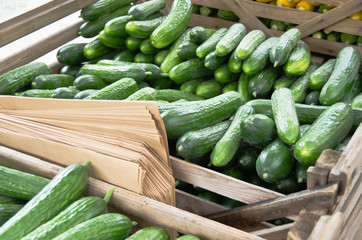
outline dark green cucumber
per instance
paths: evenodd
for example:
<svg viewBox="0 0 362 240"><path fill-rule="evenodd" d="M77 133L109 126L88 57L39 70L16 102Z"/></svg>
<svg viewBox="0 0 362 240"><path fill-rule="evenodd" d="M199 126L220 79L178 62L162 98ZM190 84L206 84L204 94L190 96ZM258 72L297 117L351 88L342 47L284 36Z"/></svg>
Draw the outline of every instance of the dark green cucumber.
<svg viewBox="0 0 362 240"><path fill-rule="evenodd" d="M321 114L318 118L312 125L308 131L299 139L295 145L294 151L294 155L299 162L306 165L310 165L314 164L317 159L322 152L324 150L328 148L334 148L338 143L342 139L347 135L351 128L353 123L353 114L352 109L349 105L345 103L341 102L334 104Z"/></svg>
<svg viewBox="0 0 362 240"><path fill-rule="evenodd" d="M215 49L218 56L224 56L228 54L234 50L238 45L245 35L246 34L246 30L245 26L241 23L235 23L230 27L226 33L220 40L217 44Z"/></svg>
<svg viewBox="0 0 362 240"><path fill-rule="evenodd" d="M340 38L342 43L349 44L351 45L356 43L358 36L351 34L345 33L341 33Z"/></svg>
<svg viewBox="0 0 362 240"><path fill-rule="evenodd" d="M214 79L212 79L210 80L204 81L197 86L195 92L196 95L204 98L207 99L214 97L221 94L222 92L222 86L219 82Z"/></svg>
<svg viewBox="0 0 362 240"><path fill-rule="evenodd" d="M178 55L184 60L189 60L197 57L196 53L196 49L200 46L194 43L190 42L191 43L183 44L177 49L177 51Z"/></svg>
<svg viewBox="0 0 362 240"><path fill-rule="evenodd" d="M271 20L270 24L270 28L274 30L285 31L287 26L284 22L276 20L272 19L274 20Z"/></svg>
<svg viewBox="0 0 362 240"><path fill-rule="evenodd" d="M245 176L241 170L236 166L232 166L232 167L226 169L222 171L222 174L224 174L231 177L241 180L242 180L246 177Z"/></svg>
<svg viewBox="0 0 362 240"><path fill-rule="evenodd" d="M104 30L107 35L114 37L122 38L122 39L127 37L128 35L128 33L126 31L126 25L129 21L129 17L127 14L126 16L122 16L114 18L107 22L104 27Z"/></svg>
<svg viewBox="0 0 362 240"><path fill-rule="evenodd" d="M205 28L201 26L197 26L193 28L192 28L190 36L192 42L198 44L200 44L204 42L212 36L216 31L215 29Z"/></svg>
<svg viewBox="0 0 362 240"><path fill-rule="evenodd" d="M148 1L133 5L130 9L129 8L128 14L132 20L142 20L151 15L158 12L164 8L165 8L166 4L164 0L152 0Z"/></svg>
<svg viewBox="0 0 362 240"><path fill-rule="evenodd" d="M106 14L116 10L133 2L135 2L135 0L121 0L123 1L117 0L105 0L90 4L82 8L80 15L84 20L88 21L95 20L105 15Z"/></svg>
<svg viewBox="0 0 362 240"><path fill-rule="evenodd" d="M0 194L1 194L21 199L25 200L29 200L33 198L37 194L50 182L48 179L38 176L20 171L6 167L0 166L0 175L1 179L0 190Z"/></svg>
<svg viewBox="0 0 362 240"><path fill-rule="evenodd" d="M238 76L236 74L229 70L228 66L226 63L215 70L214 75L215 79L219 82L223 84L232 82L236 80Z"/></svg>
<svg viewBox="0 0 362 240"><path fill-rule="evenodd" d="M133 36L128 36L126 39L126 45L127 49L129 49L131 51L139 51L140 46L142 42L142 40L137 38L131 37Z"/></svg>
<svg viewBox="0 0 362 240"><path fill-rule="evenodd" d="M361 93L355 97L352 101L351 103L351 107L356 108L362 108L362 93Z"/></svg>
<svg viewBox="0 0 362 240"><path fill-rule="evenodd" d="M87 100L121 100L126 98L135 92L136 92L137 88L137 84L135 80L131 78L123 78L111 84L100 90L85 98Z"/></svg>
<svg viewBox="0 0 362 240"><path fill-rule="evenodd" d="M117 17L126 15L131 6L132 5L126 5L99 18L95 20L89 21L84 22L80 27L79 30L79 35L85 38L91 38L97 36L101 30L102 31L104 28L106 23L111 20Z"/></svg>
<svg viewBox="0 0 362 240"><path fill-rule="evenodd" d="M305 100L305 104L312 105L319 105L319 101L320 91L314 91L310 92L306 97Z"/></svg>
<svg viewBox="0 0 362 240"><path fill-rule="evenodd" d="M193 79L183 83L180 87L180 90L186 92L193 93L193 95L196 91L197 86L203 82L205 80L201 78L196 78L198 79Z"/></svg>
<svg viewBox="0 0 362 240"><path fill-rule="evenodd" d="M197 130L188 132L181 136L178 140L176 144L176 148L177 152L182 158L187 159L196 159L200 158L204 156L212 150L216 144L223 136L229 127L232 121L222 121L224 122L217 123L211 126Z"/></svg>
<svg viewBox="0 0 362 240"><path fill-rule="evenodd" d="M276 140L269 144L260 154L256 162L256 169L259 176L261 178L265 181L271 183L275 183L287 177L293 169L295 161L290 152L288 146L279 139Z"/></svg>
<svg viewBox="0 0 362 240"><path fill-rule="evenodd" d="M83 52L84 56L88 59L95 59L105 55L108 53L112 52L112 48L107 47L102 44L101 42L98 38L90 42L84 47Z"/></svg>
<svg viewBox="0 0 362 240"><path fill-rule="evenodd" d="M87 58L84 56L83 52L84 46L85 48L86 43L74 43L72 44L67 44L61 47L58 51L56 56L59 63L61 63L67 65L76 65L81 63L87 61Z"/></svg>
<svg viewBox="0 0 362 240"><path fill-rule="evenodd" d="M240 125L241 131L241 136L243 140L252 146L259 148L263 148L276 138L276 131L275 122L270 118L265 115L261 114L252 114L243 120Z"/></svg>
<svg viewBox="0 0 362 240"><path fill-rule="evenodd" d="M296 103L300 103L304 102L307 95L310 90L309 89L309 83L308 83L311 73L315 71L316 70L318 66L312 63L307 70L305 74L301 76L294 82L290 88L290 89L292 92Z"/></svg>
<svg viewBox="0 0 362 240"><path fill-rule="evenodd" d="M88 180L88 170L87 166L90 162L86 162L83 166L79 163L73 164L67 167L60 172L36 195L14 216L2 226L0 228L0 239L17 240L34 230L34 229L50 220L64 208L80 197L84 192L86 188Z"/></svg>
<svg viewBox="0 0 362 240"><path fill-rule="evenodd" d="M84 65L66 65L62 67L59 72L61 74L66 74L74 77L75 79L79 74L79 72L81 68ZM52 73L49 71L50 72L46 74L48 74Z"/></svg>
<svg viewBox="0 0 362 240"><path fill-rule="evenodd" d="M140 49L141 53L146 54L155 54L159 52L159 49L155 48L151 43L151 40L150 39L146 39L142 41L140 45Z"/></svg>
<svg viewBox="0 0 362 240"><path fill-rule="evenodd" d="M263 97L267 96L272 89L275 81L276 81L279 75L280 71L272 66L268 66L270 67L265 68L250 78L248 86L249 94L255 98Z"/></svg>
<svg viewBox="0 0 362 240"><path fill-rule="evenodd" d="M210 53L205 57L204 63L205 67L209 68L207 69L216 70L218 68L229 59L229 56L218 56L216 52L217 51L214 51Z"/></svg>
<svg viewBox="0 0 362 240"><path fill-rule="evenodd" d="M20 93L15 93L16 96L30 97L45 98L51 98L53 93L53 90L45 89L30 89Z"/></svg>
<svg viewBox="0 0 362 240"><path fill-rule="evenodd" d="M151 34L150 38L154 47L159 48L163 48L168 46L173 43L176 39L180 37L186 29L191 18L192 5L191 0L175 0L172 4L170 11L167 17Z"/></svg>
<svg viewBox="0 0 362 240"><path fill-rule="evenodd" d="M192 79L196 78L209 76L213 74L213 71L205 67L203 59L200 59L196 58L194 59L188 60L177 65L172 68L169 73L169 78L177 84L181 84Z"/></svg>
<svg viewBox="0 0 362 240"><path fill-rule="evenodd" d="M227 33L228 29L226 28L220 28L198 47L196 51L196 55L200 58L204 58L209 54L215 50L217 44L223 36Z"/></svg>
<svg viewBox="0 0 362 240"><path fill-rule="evenodd" d="M303 75L305 73L309 66L311 59L311 52L309 46L304 42L305 41L299 40L297 44L291 52L286 63L284 64L283 69L285 74L295 76Z"/></svg>
<svg viewBox="0 0 362 240"><path fill-rule="evenodd" d="M94 64L101 60L105 60L106 59L110 60L115 58L121 51L120 49L112 49L112 47L110 52L99 57L94 59L89 60L89 61L85 63L88 64ZM77 77L80 75L78 74L79 75L75 77Z"/></svg>
<svg viewBox="0 0 362 240"><path fill-rule="evenodd" d="M232 82L224 86L222 90L222 93L225 93L231 91L237 91L238 87L238 82L236 81L234 82Z"/></svg>
<svg viewBox="0 0 362 240"><path fill-rule="evenodd" d="M95 238L100 239L114 240L125 239L129 235L131 231L133 226L133 222L127 217L121 214L117 213L106 213L88 220L79 224L74 227L69 229L56 237L52 239L57 240L75 240L79 239L86 240L90 240Z"/></svg>
<svg viewBox="0 0 362 240"><path fill-rule="evenodd" d="M6 204L4 203L11 204L25 204L26 202L26 200L22 200L22 199L12 197L4 195L0 195L0 204Z"/></svg>
<svg viewBox="0 0 362 240"><path fill-rule="evenodd" d="M147 227L139 230L135 233L127 238L125 239L128 240L137 240L141 239L154 240L169 240L170 238L168 232L164 229L160 227L156 226L150 226L152 227Z"/></svg>
<svg viewBox="0 0 362 240"><path fill-rule="evenodd" d="M235 54L238 59L243 60L247 58L254 50L256 48L265 40L265 35L262 31L258 30L252 30L244 37L236 48L236 52Z"/></svg>
<svg viewBox="0 0 362 240"><path fill-rule="evenodd" d="M185 92L179 90L173 89L161 89L156 91L156 100L164 100L169 102L173 102L182 99L184 99L188 101L192 101L203 100L203 98L194 94Z"/></svg>
<svg viewBox="0 0 362 240"><path fill-rule="evenodd" d="M107 47L117 49L125 48L126 44L125 45L125 40L119 37L115 37L108 35L103 29L99 34L99 39L102 44Z"/></svg>
<svg viewBox="0 0 362 240"><path fill-rule="evenodd" d="M228 66L230 70L231 71L235 73L238 73L242 71L243 64L242 60L238 59L235 54L236 51L234 50L231 55L228 62Z"/></svg>
<svg viewBox="0 0 362 240"><path fill-rule="evenodd" d="M156 99L156 90L150 87L145 87L135 92L125 99L125 100L130 101L151 101Z"/></svg>
<svg viewBox="0 0 362 240"><path fill-rule="evenodd" d="M331 32L327 34L326 39L329 41L340 42L340 33L335 32Z"/></svg>
<svg viewBox="0 0 362 240"><path fill-rule="evenodd" d="M112 83L120 79L125 78L127 77L132 78L136 81L139 82L145 79L147 75L153 74L151 73L146 71L143 67L135 65L123 66L111 66L92 64L87 64L89 65L85 65L81 68L81 72L83 75L88 74L93 75L100 78L106 82L108 84Z"/></svg>
<svg viewBox="0 0 362 240"><path fill-rule="evenodd" d="M129 50L125 50L121 52L116 55L113 59L113 60L120 61L128 62L132 62L136 53L133 52Z"/></svg>
<svg viewBox="0 0 362 240"><path fill-rule="evenodd" d="M234 21L239 21L239 17L232 11L219 9L218 8L217 17L225 20Z"/></svg>
<svg viewBox="0 0 362 240"><path fill-rule="evenodd" d="M228 92L213 98L196 103L192 103L184 107L181 107L165 111L160 115L163 119L167 132L168 137L171 139L177 138L189 131L197 130L211 125L223 120L231 116L241 104L240 97L239 93L235 92Z"/></svg>
<svg viewBox="0 0 362 240"><path fill-rule="evenodd" d="M332 73L328 80L321 90L320 97L319 99L321 104L326 105L331 105L342 100L343 98L353 85L353 81L355 76L358 72L361 61L361 56L359 52L356 48L352 47L344 47L338 54L334 68Z"/></svg>
<svg viewBox="0 0 362 240"><path fill-rule="evenodd" d="M212 16L216 14L217 13L217 9L209 7L203 6L201 7L200 8L200 15L205 16Z"/></svg>
<svg viewBox="0 0 362 240"><path fill-rule="evenodd" d="M303 184L298 183L296 178L293 174L285 179L283 179L277 182L276 185L278 189L278 191L285 194L289 194L300 191L303 187Z"/></svg>
<svg viewBox="0 0 362 240"><path fill-rule="evenodd" d="M242 106L238 108L235 114L231 124L226 132L223 136L217 143L214 148L210 156L211 162L214 166L219 167L227 165L232 159L236 153L240 145L241 141L242 130L240 126L245 119L249 116L254 113L253 107L247 106Z"/></svg>
<svg viewBox="0 0 362 240"><path fill-rule="evenodd" d="M195 236L191 235L184 235L175 239L178 240L201 240L201 239Z"/></svg>
<svg viewBox="0 0 362 240"><path fill-rule="evenodd" d="M84 197L74 202L49 221L35 229L35 230L23 237L22 240L31 240L35 239L50 240L54 238L63 233L69 229L83 222L100 215L107 213L108 208L107 204L112 194L114 189L111 189L106 195L104 199L98 198L100 197L90 196Z"/></svg>
<svg viewBox="0 0 362 240"><path fill-rule="evenodd" d="M152 82L151 86L156 89L172 89L174 86L174 82L167 77L162 77L156 80L157 81Z"/></svg>
<svg viewBox="0 0 362 240"><path fill-rule="evenodd" d="M348 136L347 134L347 137L346 137L339 143L335 149L337 151L343 152L346 148L352 137L353 136Z"/></svg>
<svg viewBox="0 0 362 240"><path fill-rule="evenodd" d="M293 49L297 44L300 39L301 36L301 32L296 28L292 28L281 35L273 46L270 51L270 60L274 67L280 66L284 65L287 61L290 54Z"/></svg>
<svg viewBox="0 0 362 240"><path fill-rule="evenodd" d="M309 167L308 165L304 165L298 162L297 161L296 168L296 174L297 182L300 183L306 183L307 181L307 171Z"/></svg>
<svg viewBox="0 0 362 240"><path fill-rule="evenodd" d="M362 80L362 75L357 74L355 77L355 79L351 88L347 93L342 100L342 101L350 104L355 97L361 92Z"/></svg>
<svg viewBox="0 0 362 240"><path fill-rule="evenodd" d="M238 167L244 171L250 172L254 172L255 170L256 165L256 161L259 155L259 151L257 149L253 148L249 148L242 152L238 161Z"/></svg>
<svg viewBox="0 0 362 240"><path fill-rule="evenodd" d="M244 104L251 100L251 95L249 92L249 76L244 73L242 73L239 78L238 82L238 86L237 90L240 95L241 100L242 104Z"/></svg>
<svg viewBox="0 0 362 240"><path fill-rule="evenodd" d="M151 20L135 21L131 21L127 23L125 27L125 31L131 36L137 38L145 38L143 39L149 38L152 33L166 18L166 16L162 16Z"/></svg>
<svg viewBox="0 0 362 240"><path fill-rule="evenodd" d="M286 88L290 88L297 79L297 77L295 76L282 75L281 77L274 82L273 89L276 90L283 87Z"/></svg>
<svg viewBox="0 0 362 240"><path fill-rule="evenodd" d="M291 145L295 143L299 139L300 135L300 126L298 118L295 107L295 103L293 95L290 89L284 88L279 88L278 90L274 91L271 98L273 115L278 135L281 140L286 144Z"/></svg>
<svg viewBox="0 0 362 240"><path fill-rule="evenodd" d="M81 91L89 89L101 89L108 85L101 79L93 75L86 74L78 77L74 80L73 84L77 90Z"/></svg>
<svg viewBox="0 0 362 240"><path fill-rule="evenodd" d="M154 59L154 63L158 66L161 66L162 63L168 54L169 52L169 50L163 50L159 52L155 55Z"/></svg>
<svg viewBox="0 0 362 240"><path fill-rule="evenodd" d="M31 84L34 89L54 89L60 87L65 87L72 86L74 81L74 77L69 75L63 74L50 74L46 75L39 75L33 79L32 83Z"/></svg>
<svg viewBox="0 0 362 240"><path fill-rule="evenodd" d="M4 74L0 75L0 94L5 95L13 94L30 83L36 76L44 74L50 74L51 72L47 65L43 63L39 62L33 62L35 63L30 63L17 68L10 71Z"/></svg>
<svg viewBox="0 0 362 240"><path fill-rule="evenodd" d="M134 58L133 61L136 63L153 63L154 55L150 54L137 53Z"/></svg>
<svg viewBox="0 0 362 240"><path fill-rule="evenodd" d="M99 90L93 89L89 89L81 91L74 96L74 99L83 99L98 91Z"/></svg>
<svg viewBox="0 0 362 240"><path fill-rule="evenodd" d="M55 89L54 89L52 93L51 98L71 99L74 99L75 95L81 92L73 87L60 87Z"/></svg>
<svg viewBox="0 0 362 240"><path fill-rule="evenodd" d="M20 209L24 207L24 204L16 203L0 203L0 213L1 211L0 218L0 226L2 225L17 213Z"/></svg>
<svg viewBox="0 0 362 240"><path fill-rule="evenodd" d="M249 75L253 75L259 72L265 67L266 67L269 62L269 54L272 47L274 45L278 38L276 37L272 37L259 44L255 49L245 60L242 65L243 72Z"/></svg>

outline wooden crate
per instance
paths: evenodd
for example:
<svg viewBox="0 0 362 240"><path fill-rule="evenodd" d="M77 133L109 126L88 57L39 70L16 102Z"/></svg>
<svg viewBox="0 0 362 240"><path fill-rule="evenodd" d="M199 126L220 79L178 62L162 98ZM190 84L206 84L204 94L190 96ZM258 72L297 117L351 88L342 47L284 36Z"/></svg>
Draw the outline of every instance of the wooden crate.
<svg viewBox="0 0 362 240"><path fill-rule="evenodd" d="M361 148L362 126L360 126L354 135L346 150L340 155L332 151L327 151L322 154L315 167L311 167L308 171L308 189L294 194L285 195L235 179L205 168L171 157L172 166L175 178L230 198L250 204L231 210L179 190L176 191L177 204L175 208L125 190L118 188L111 202L115 207L128 214L175 230L182 233L194 234L206 239L287 239L305 239L310 235L316 239L321 235L325 239L334 239L338 235L326 236L329 224L337 224L334 230L342 232L340 239L352 239L359 233L356 229L361 229L361 199L361 176L362 152ZM91 40L79 38L77 34L78 29L82 22L77 11L82 7L97 0L82 1L78 0L63 1L61 5L58 1L54 0L40 7L0 24L0 56L3 56L0 61L0 74L19 66L37 59L45 54L42 58L56 72L60 65L56 61L55 56L56 48L70 41L87 42ZM1 146L0 153L0 163L47 177L53 177L61 168L57 166L6 148ZM208 27L230 26L233 22L193 15L190 26L201 25ZM25 37L17 40L20 36L38 34L36 30L59 19L66 22L59 28L48 28L44 30L47 34L29 43ZM91 179L88 190L89 194L100 196L104 195L110 185L95 179ZM264 221L282 217L289 217L296 220L294 224L288 224L277 227ZM219 4L219 1L199 1L199 4L208 3ZM325 56L315 56L315 60L324 61ZM308 221L307 216L313 216L314 222ZM17 51L7 51L13 48Z"/></svg>

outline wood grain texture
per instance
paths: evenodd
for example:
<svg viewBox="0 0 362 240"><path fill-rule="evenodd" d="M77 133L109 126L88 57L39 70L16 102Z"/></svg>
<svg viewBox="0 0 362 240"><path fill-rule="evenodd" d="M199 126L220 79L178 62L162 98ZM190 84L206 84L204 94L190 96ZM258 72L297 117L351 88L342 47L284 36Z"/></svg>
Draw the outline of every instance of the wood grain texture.
<svg viewBox="0 0 362 240"><path fill-rule="evenodd" d="M328 149L324 150L317 160L315 164L315 167L323 168L331 170L334 167L338 160L341 155L341 152L331 149Z"/></svg>
<svg viewBox="0 0 362 240"><path fill-rule="evenodd" d="M318 221L320 217L320 215L310 212L308 212L303 209L300 213L297 218L294 222L293 225L287 235L287 240L307 240L313 229Z"/></svg>
<svg viewBox="0 0 362 240"><path fill-rule="evenodd" d="M342 228L343 217L343 213L337 212L331 216L327 215L322 216L317 223L310 235L308 239L309 240L337 240L339 236L340 232Z"/></svg>
<svg viewBox="0 0 362 240"><path fill-rule="evenodd" d="M293 225L293 223L288 223L290 224L286 224L279 226L274 227L267 229L260 230L252 232L250 233L256 235L257 235L266 239L271 240L285 240L287 237L288 232L291 228Z"/></svg>
<svg viewBox="0 0 362 240"><path fill-rule="evenodd" d="M258 222L265 221L298 214L303 209L310 211L330 208L334 205L337 194L338 184L330 184L328 185L306 190L270 200L265 201L236 208L207 216L208 218L230 225L238 224L239 219Z"/></svg>

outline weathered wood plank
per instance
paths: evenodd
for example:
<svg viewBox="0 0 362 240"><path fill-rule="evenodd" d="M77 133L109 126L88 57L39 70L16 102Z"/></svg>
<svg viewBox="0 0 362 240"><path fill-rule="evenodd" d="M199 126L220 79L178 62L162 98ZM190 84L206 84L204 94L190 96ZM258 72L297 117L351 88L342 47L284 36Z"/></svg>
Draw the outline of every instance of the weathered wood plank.
<svg viewBox="0 0 362 240"><path fill-rule="evenodd" d="M302 210L295 221L294 220L293 226L288 233L288 235L287 240L307 240L313 229L318 221L320 217L320 215Z"/></svg>
<svg viewBox="0 0 362 240"><path fill-rule="evenodd" d="M309 240L321 240L319 239L328 240L334 240L338 239L338 237L342 228L343 217L342 213L338 212L331 216L327 215L322 216L317 223L310 235L308 239Z"/></svg>
<svg viewBox="0 0 362 240"><path fill-rule="evenodd" d="M293 223L288 223L290 224L285 224L283 225L257 231L251 232L251 234L259 236L269 240L285 240L287 237L288 232L291 228L293 225Z"/></svg>

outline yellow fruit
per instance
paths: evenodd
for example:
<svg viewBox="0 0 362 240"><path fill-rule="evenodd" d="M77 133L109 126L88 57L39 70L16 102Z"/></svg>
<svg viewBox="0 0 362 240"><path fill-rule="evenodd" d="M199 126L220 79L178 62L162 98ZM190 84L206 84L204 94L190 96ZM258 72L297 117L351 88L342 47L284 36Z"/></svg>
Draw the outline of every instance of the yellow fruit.
<svg viewBox="0 0 362 240"><path fill-rule="evenodd" d="M358 12L353 14L348 17L349 18L357 20L362 20L362 10Z"/></svg>
<svg viewBox="0 0 362 240"><path fill-rule="evenodd" d="M291 8L293 8L297 5L296 4L295 2L291 2L287 0L277 0L277 5L280 6Z"/></svg>
<svg viewBox="0 0 362 240"><path fill-rule="evenodd" d="M298 2L297 6L296 4L296 9L300 10L309 11L313 11L314 9L314 5L310 2L302 0L303 1Z"/></svg>
<svg viewBox="0 0 362 240"><path fill-rule="evenodd" d="M272 1L273 0L255 0L258 2L264 3L268 3Z"/></svg>

